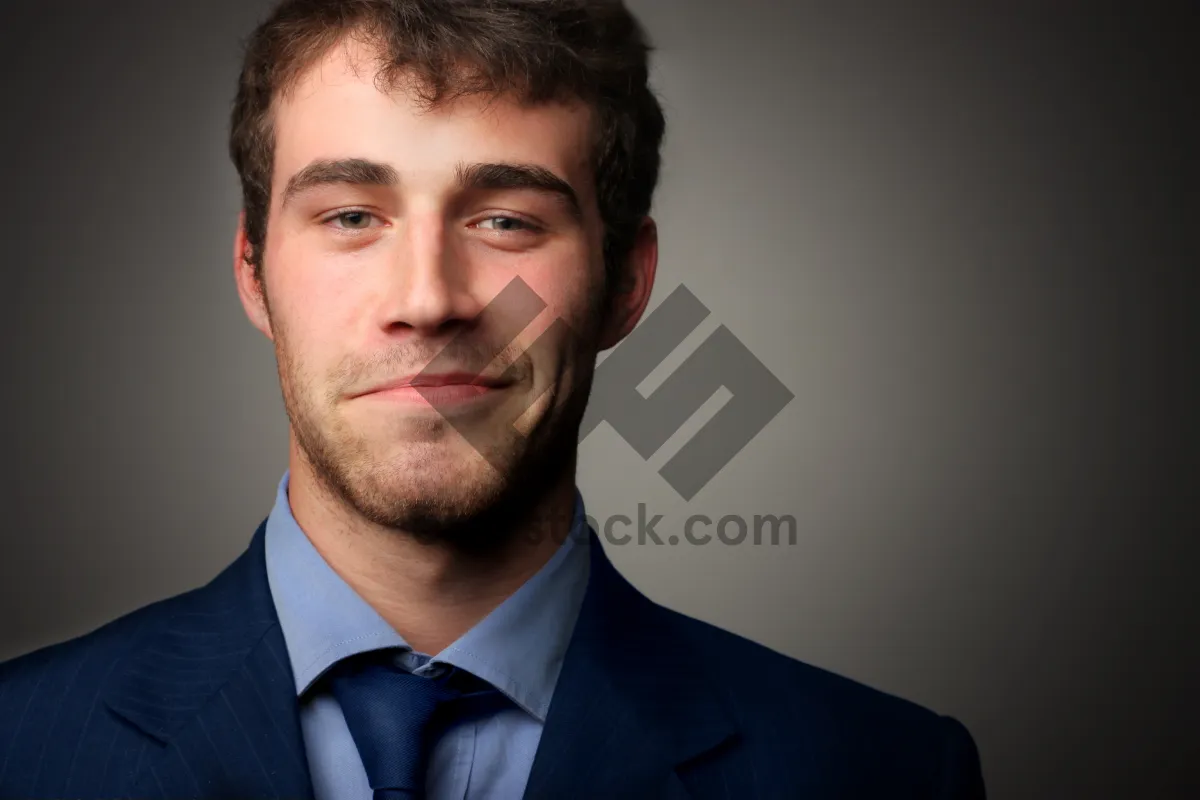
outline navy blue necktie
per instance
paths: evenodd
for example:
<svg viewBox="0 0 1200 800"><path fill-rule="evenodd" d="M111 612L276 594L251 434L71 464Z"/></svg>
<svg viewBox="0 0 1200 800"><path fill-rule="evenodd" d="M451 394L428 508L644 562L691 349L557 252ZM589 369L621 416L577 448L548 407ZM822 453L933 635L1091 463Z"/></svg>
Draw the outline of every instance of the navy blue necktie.
<svg viewBox="0 0 1200 800"><path fill-rule="evenodd" d="M503 696L486 682L455 668L437 678L418 676L392 664L386 650L340 663L330 675L330 686L340 706L363 763L375 800L417 800L424 797L425 773L430 753L438 735L451 723L466 716L496 709Z"/></svg>

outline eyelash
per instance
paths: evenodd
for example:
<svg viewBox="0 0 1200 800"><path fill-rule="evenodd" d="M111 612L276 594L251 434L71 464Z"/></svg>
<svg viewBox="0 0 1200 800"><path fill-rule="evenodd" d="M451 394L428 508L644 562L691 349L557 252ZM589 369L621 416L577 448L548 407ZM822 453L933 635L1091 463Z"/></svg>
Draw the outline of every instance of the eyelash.
<svg viewBox="0 0 1200 800"><path fill-rule="evenodd" d="M540 227L529 221L522 218L510 215L499 214L483 218L480 222L499 220L507 220L520 224L521 229L513 231L495 231L501 233L540 232ZM376 215L366 209L352 208L346 208L332 214L322 220L322 224L328 225L348 215L355 214L361 214L378 220ZM338 228L340 233L352 235L365 231L366 229Z"/></svg>
<svg viewBox="0 0 1200 800"><path fill-rule="evenodd" d="M348 215L357 214L365 215L371 218L378 218L373 213L365 209L355 208L346 208L338 211L328 216L322 220L322 225L328 225ZM367 229L360 229L342 228L334 226L342 235L355 235Z"/></svg>
<svg viewBox="0 0 1200 800"><path fill-rule="evenodd" d="M497 230L494 232L505 233L536 232L541 231L540 227L529 221L516 216L499 214L487 217L479 221L481 222L499 220L506 220L517 223L523 228L515 231L501 231Z"/></svg>

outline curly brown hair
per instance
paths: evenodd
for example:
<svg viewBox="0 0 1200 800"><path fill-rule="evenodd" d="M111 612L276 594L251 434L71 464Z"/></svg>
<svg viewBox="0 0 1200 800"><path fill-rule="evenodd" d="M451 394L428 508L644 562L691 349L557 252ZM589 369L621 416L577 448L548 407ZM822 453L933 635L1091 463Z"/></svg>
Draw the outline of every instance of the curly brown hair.
<svg viewBox="0 0 1200 800"><path fill-rule="evenodd" d="M380 60L376 83L383 91L393 89L405 78L417 79L404 85L428 108L467 94L508 95L525 104L582 101L593 110L592 158L599 211L604 225L604 260L610 288L619 275L643 217L648 214L658 178L665 122L661 106L648 82L648 57L653 48L644 29L621 0L282 0L248 38L232 113L229 149L241 181L249 261L261 283L273 162L272 100L295 85L302 73L345 37L352 36L379 48Z"/></svg>

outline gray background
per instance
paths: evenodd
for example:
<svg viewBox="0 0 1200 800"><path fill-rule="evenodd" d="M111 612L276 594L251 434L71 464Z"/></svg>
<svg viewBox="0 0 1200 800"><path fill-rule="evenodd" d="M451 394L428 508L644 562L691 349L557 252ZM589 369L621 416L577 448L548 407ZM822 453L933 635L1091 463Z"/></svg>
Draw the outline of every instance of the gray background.
<svg viewBox="0 0 1200 800"><path fill-rule="evenodd" d="M657 374L660 380L719 324L726 324L797 396L694 500L685 504L655 472L729 395L719 395L648 463L604 425L581 446L580 484L592 515L661 513L668 534L689 514L794 514L801 530L796 546L608 547L619 568L653 598L800 658L962 718L976 736L993 798L1197 797L1195 550L1195 453L1184 374L1195 370L1183 330L1198 298L1184 271L1196 267L1196 94L1185 82L1196 21L1183 5L1030 4L698 2L633 2L658 44L654 78L669 117L663 183L655 205L663 244L654 304L684 282L714 313ZM264 6L244 0L5 3L0 21L3 200L5 500L0 555L0 659L77 634L147 602L203 583L241 552L270 505L286 460L286 427L270 345L242 317L229 261L239 193L224 147L240 43Z"/></svg>

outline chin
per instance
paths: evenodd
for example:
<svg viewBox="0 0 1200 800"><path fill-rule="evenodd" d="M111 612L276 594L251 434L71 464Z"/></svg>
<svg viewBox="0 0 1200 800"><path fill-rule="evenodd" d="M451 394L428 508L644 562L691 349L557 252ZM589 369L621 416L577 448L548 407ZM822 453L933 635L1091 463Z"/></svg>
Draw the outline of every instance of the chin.
<svg viewBox="0 0 1200 800"><path fill-rule="evenodd" d="M521 527L525 516L533 512L542 496L571 464L576 434L560 424L539 426L541 435L526 437L514 430L508 436L492 434L470 444L443 421L424 430L414 430L409 420L402 430L349 432L351 426L336 426L336 433L321 435L320 426L297 426L298 442L321 481L359 516L379 526L400 531L422 541L453 544L474 549L495 547Z"/></svg>
<svg viewBox="0 0 1200 800"><path fill-rule="evenodd" d="M499 470L465 443L443 443L408 446L382 458L334 469L332 476L344 498L365 518L382 526L396 529L426 540L458 539L478 535L470 530L482 526L510 493L517 457Z"/></svg>

